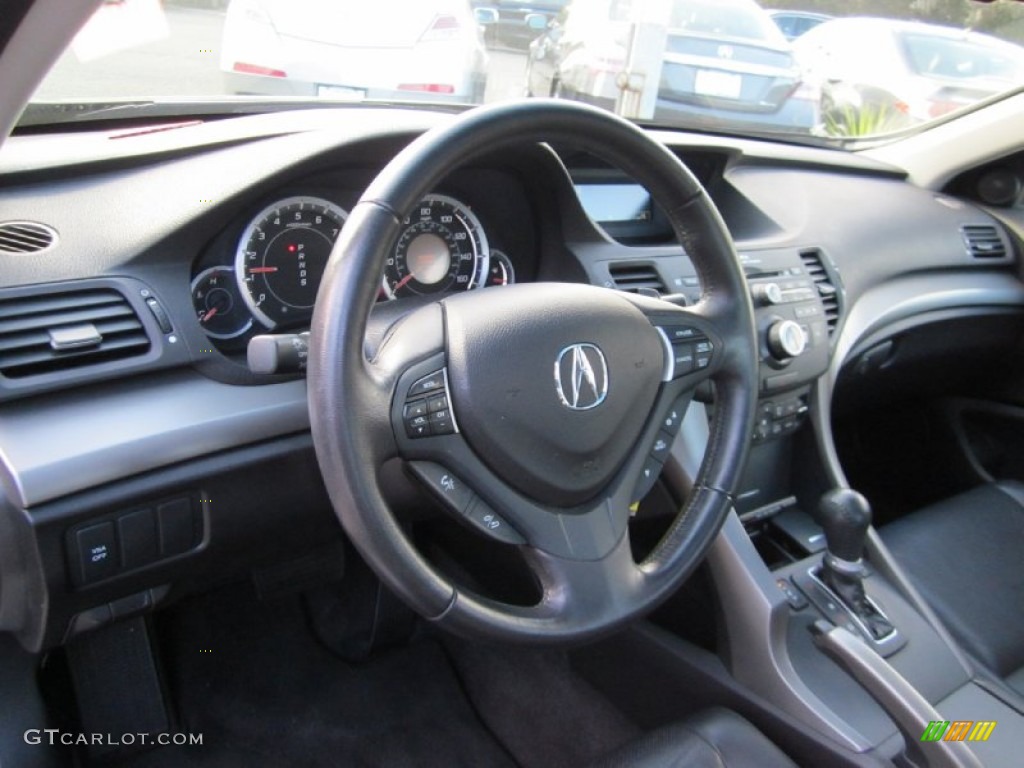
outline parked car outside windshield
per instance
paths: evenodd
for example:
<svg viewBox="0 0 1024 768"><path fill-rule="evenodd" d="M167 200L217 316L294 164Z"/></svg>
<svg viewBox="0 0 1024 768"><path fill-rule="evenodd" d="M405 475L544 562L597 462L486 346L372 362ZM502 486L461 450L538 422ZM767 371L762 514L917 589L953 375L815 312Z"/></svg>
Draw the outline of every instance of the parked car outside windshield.
<svg viewBox="0 0 1024 768"><path fill-rule="evenodd" d="M842 143L916 128L1024 86L1021 66L1024 37L1024 3L1003 0L982 4L961 0L908 3L885 0L796 0L771 3L772 13L834 18L790 42L765 9L752 0L439 0L383 0L355 5L321 0L126 0L101 6L36 93L21 125L114 117L110 106L125 103L176 113L199 109L202 102L230 99L265 106L296 99L319 103L360 101L369 104L435 103L449 107L536 96L583 100L644 123L743 136L771 135L805 143ZM873 22L849 17L871 14Z"/></svg>
<svg viewBox="0 0 1024 768"><path fill-rule="evenodd" d="M825 130L835 135L889 131L928 122L1024 83L1024 48L984 34L940 25L879 18L848 18L831 20L810 31L794 43L797 54L820 91ZM870 45L872 56L862 55Z"/></svg>

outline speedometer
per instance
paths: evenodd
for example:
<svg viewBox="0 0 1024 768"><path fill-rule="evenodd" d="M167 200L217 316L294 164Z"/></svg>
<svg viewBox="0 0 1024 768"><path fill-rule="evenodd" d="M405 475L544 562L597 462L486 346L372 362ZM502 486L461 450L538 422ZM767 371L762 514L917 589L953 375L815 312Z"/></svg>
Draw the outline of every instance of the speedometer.
<svg viewBox="0 0 1024 768"><path fill-rule="evenodd" d="M467 290L482 286L488 270L489 252L487 240L480 222L468 207L453 198L433 193L421 200L413 214L404 220L405 229L400 234L393 253L386 261L383 286L386 294L391 298L403 296L432 294L455 290Z"/></svg>
<svg viewBox="0 0 1024 768"><path fill-rule="evenodd" d="M260 211L244 231L239 241L235 263L235 271L242 297L252 314L269 329L282 325L295 324L309 319L326 263L347 216L344 210L329 201L317 197L297 196L281 200Z"/></svg>

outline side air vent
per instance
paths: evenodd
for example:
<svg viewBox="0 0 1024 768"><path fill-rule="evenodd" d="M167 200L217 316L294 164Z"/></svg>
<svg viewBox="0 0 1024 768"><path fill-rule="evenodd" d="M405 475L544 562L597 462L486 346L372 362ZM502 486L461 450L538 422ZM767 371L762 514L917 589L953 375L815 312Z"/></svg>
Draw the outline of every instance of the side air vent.
<svg viewBox="0 0 1024 768"><path fill-rule="evenodd" d="M662 294L667 293L665 284L652 264L623 262L610 265L609 272L616 288L623 291L634 293L640 292L644 289L652 289Z"/></svg>
<svg viewBox="0 0 1024 768"><path fill-rule="evenodd" d="M13 379L48 373L57 373L86 366L143 355L150 349L150 341L140 320L126 299L115 289L95 288L12 299L0 301L0 375Z"/></svg>
<svg viewBox="0 0 1024 768"><path fill-rule="evenodd" d="M840 314L840 294L835 282L825 265L822 253L817 249L801 251L800 256L807 274L814 282L822 301L827 324L829 337L832 338L838 325Z"/></svg>
<svg viewBox="0 0 1024 768"><path fill-rule="evenodd" d="M56 231L46 225L35 222L25 221L0 222L0 253L7 254L24 254L37 253L50 247L55 243L57 238Z"/></svg>
<svg viewBox="0 0 1024 768"><path fill-rule="evenodd" d="M964 225L962 229L962 234L970 256L979 259L989 259L1004 258L1007 254L1006 246L995 226L987 225Z"/></svg>

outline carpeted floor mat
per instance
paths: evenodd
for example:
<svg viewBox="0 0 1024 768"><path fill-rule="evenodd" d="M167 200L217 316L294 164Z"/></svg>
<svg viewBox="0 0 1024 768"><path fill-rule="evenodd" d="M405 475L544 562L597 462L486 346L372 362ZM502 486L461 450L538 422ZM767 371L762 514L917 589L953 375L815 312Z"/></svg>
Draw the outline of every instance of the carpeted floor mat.
<svg viewBox="0 0 1024 768"><path fill-rule="evenodd" d="M640 731L625 715L572 669L568 652L556 649L505 646L470 642L451 637L444 640L470 699L482 719L522 766L530 768L578 768L592 764L599 757L640 735Z"/></svg>
<svg viewBox="0 0 1024 768"><path fill-rule="evenodd" d="M179 730L203 736L203 746L165 747L119 762L122 766L204 768L326 766L403 768L407 766L506 767L516 763L483 725L466 698L443 649L432 638L419 639L403 649L378 653L367 664L347 664L323 648L307 629L304 614L297 599L262 603L240 589L221 591L169 611L159 623L169 685L180 719Z"/></svg>

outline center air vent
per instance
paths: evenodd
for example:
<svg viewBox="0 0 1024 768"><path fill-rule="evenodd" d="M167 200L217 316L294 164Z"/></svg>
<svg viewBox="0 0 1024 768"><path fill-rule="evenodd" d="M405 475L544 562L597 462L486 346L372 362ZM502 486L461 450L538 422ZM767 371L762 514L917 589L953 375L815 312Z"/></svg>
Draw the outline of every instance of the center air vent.
<svg viewBox="0 0 1024 768"><path fill-rule="evenodd" d="M9 221L0 223L0 254L24 254L37 253L46 249L53 245L56 240L56 233L52 228L39 223L27 221Z"/></svg>
<svg viewBox="0 0 1024 768"><path fill-rule="evenodd" d="M825 264L823 254L817 249L801 251L800 256L807 274L814 282L822 302L827 324L829 338L832 338L839 322L841 297L835 281Z"/></svg>
<svg viewBox="0 0 1024 768"><path fill-rule="evenodd" d="M15 378L60 372L85 366L143 355L150 349L150 341L140 320L124 296L112 289L97 288L25 297L0 301L0 376Z"/></svg>
<svg viewBox="0 0 1024 768"><path fill-rule="evenodd" d="M661 294L667 293L665 285L654 266L648 263L639 263L623 262L610 265L609 272L616 288L620 290L632 293L638 293L645 289L652 289Z"/></svg>
<svg viewBox="0 0 1024 768"><path fill-rule="evenodd" d="M969 253L973 258L986 259L1004 258L1007 254L1006 246L995 226L987 225L964 225L961 230Z"/></svg>

